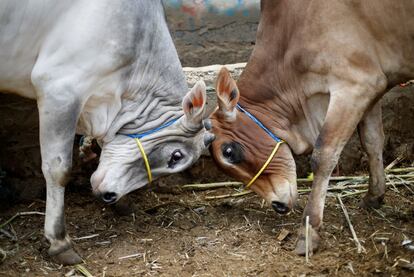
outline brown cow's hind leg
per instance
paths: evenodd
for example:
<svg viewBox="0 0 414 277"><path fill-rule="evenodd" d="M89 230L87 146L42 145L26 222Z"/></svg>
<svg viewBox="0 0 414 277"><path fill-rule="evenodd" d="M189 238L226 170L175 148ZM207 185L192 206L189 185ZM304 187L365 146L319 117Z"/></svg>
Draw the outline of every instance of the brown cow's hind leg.
<svg viewBox="0 0 414 277"><path fill-rule="evenodd" d="M381 111L381 103L377 102L373 108L367 112L359 124L358 129L361 143L368 156L370 177L369 182L369 188L367 193L360 203L360 206L367 208L378 208L381 206L385 192L385 178L382 153L384 144L384 136Z"/></svg>

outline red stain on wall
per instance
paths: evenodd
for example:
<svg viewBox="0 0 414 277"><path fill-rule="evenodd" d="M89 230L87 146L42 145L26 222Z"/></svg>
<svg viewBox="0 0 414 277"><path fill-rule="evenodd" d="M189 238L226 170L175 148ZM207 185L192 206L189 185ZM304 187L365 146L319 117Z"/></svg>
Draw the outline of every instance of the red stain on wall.
<svg viewBox="0 0 414 277"><path fill-rule="evenodd" d="M182 7L181 5L181 11L194 17L197 15L197 11L196 7L192 7L183 5Z"/></svg>

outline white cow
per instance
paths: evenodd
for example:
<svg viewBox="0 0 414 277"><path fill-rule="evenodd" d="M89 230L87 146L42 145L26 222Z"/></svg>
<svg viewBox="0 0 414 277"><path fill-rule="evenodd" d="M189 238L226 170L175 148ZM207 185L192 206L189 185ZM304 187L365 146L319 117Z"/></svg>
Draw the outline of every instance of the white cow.
<svg viewBox="0 0 414 277"><path fill-rule="evenodd" d="M58 263L73 264L82 261L73 249L65 228L64 209L64 191L72 164L72 150L75 133L96 137L102 148L99 167L91 178L93 192L111 204L129 192L147 184L150 173L155 177L184 170L197 160L205 146L214 138L203 129L202 121L206 100L204 83L200 82L188 93L184 74L165 21L165 14L160 0L35 0L0 0L0 91L14 93L37 100L39 115L42 168L47 184L45 235L50 243L49 255L53 256ZM149 133L144 137L139 136L142 149L137 148L137 140L125 135ZM148 165L143 161L146 154Z"/></svg>

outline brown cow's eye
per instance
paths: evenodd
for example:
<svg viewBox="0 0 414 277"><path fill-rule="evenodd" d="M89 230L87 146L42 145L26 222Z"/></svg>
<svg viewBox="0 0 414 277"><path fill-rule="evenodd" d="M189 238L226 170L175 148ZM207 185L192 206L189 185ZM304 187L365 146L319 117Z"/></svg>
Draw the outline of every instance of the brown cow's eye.
<svg viewBox="0 0 414 277"><path fill-rule="evenodd" d="M226 158L231 158L233 151L231 147L226 147L228 148L225 148L223 152L223 156Z"/></svg>
<svg viewBox="0 0 414 277"><path fill-rule="evenodd" d="M244 160L243 150L243 146L240 144L236 142L229 142L231 143L226 143L222 145L222 154L225 159L229 162L234 164L239 163Z"/></svg>

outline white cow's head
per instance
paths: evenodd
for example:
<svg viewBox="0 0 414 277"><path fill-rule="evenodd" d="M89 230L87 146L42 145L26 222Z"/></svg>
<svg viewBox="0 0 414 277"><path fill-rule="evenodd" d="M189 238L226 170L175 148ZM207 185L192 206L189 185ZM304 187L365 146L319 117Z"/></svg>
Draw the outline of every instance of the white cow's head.
<svg viewBox="0 0 414 277"><path fill-rule="evenodd" d="M165 175L182 171L192 165L200 156L202 152L211 142L215 137L205 129L203 125L204 112L206 108L206 88L204 82L198 82L187 94L184 98L182 103L182 107L184 114L181 118L171 125L155 132L140 139L148 159L153 179ZM107 143L103 143L99 166L91 178L91 182L94 193L102 198L106 203L114 203L126 194L143 186L148 183L148 173L146 169L143 157L136 143L135 139L122 134L117 134L114 139Z"/></svg>

